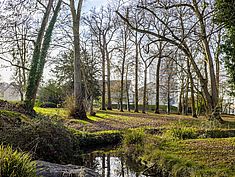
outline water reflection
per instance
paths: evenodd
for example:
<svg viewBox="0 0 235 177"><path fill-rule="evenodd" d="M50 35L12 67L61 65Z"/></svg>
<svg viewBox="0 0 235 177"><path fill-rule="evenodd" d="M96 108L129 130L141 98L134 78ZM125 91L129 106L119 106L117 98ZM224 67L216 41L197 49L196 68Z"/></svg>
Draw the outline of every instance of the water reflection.
<svg viewBox="0 0 235 177"><path fill-rule="evenodd" d="M119 157L116 156L111 154L99 153L93 153L86 155L83 160L84 164L83 165L89 168L93 169L97 172L103 177L144 177L146 176L140 173L146 168L144 166L139 163L135 162L129 158Z"/></svg>

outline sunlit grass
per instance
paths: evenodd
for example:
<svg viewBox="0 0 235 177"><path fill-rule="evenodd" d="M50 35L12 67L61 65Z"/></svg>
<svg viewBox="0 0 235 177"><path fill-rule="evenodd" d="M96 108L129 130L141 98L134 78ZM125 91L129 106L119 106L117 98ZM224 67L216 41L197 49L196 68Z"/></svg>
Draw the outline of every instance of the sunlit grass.
<svg viewBox="0 0 235 177"><path fill-rule="evenodd" d="M173 142L168 143L168 145L164 147L162 147L162 151L163 151L167 154L171 154L181 159L187 159L202 165L209 168L213 170L217 170L221 172L224 171L228 171L229 174L233 174L235 171L235 169L233 169L233 166L235 162L235 153L234 149L235 143L235 138L219 138L213 139L210 138L206 139L202 139L188 140Z"/></svg>
<svg viewBox="0 0 235 177"><path fill-rule="evenodd" d="M221 124L209 121L203 116L195 119L190 116L171 114L170 115L162 114L146 113L148 114L129 112L121 112L117 110L108 111L110 110L96 110L96 116L91 116L87 112L88 120L81 120L68 117L68 110L61 108L34 108L38 113L50 116L59 116L65 125L75 131L78 131L84 133L93 133L104 134L113 134L123 132L123 130L143 128L143 134L146 134L147 128L151 130L160 130L160 134L153 134L150 141L144 144L150 146L149 151L149 157L145 157L154 163L158 159L159 153L165 161L167 163L173 161L182 165L190 165L192 161L192 169L196 163L197 168L205 166L204 170L209 169L213 174L220 174L224 171L228 174L233 174L235 170L233 167L235 163L235 138L231 138L231 132L227 131L233 131L235 124L235 116L222 116L226 120L225 124ZM221 134L221 138L216 138L213 139L208 136L200 136L203 135L210 135L207 130L213 134L220 136ZM222 138L226 134L229 134L230 138ZM134 135L132 139L138 139ZM179 138L169 138L172 136ZM158 138L158 140L153 140L154 138ZM146 150L149 149L144 145ZM170 131L170 135L166 133ZM162 142L158 142L159 138ZM99 139L100 141L104 139ZM218 168L218 173L216 171Z"/></svg>
<svg viewBox="0 0 235 177"><path fill-rule="evenodd" d="M34 107L34 110L38 113L49 116L60 116L66 118L64 117L68 117L68 111L66 109L62 108L46 108Z"/></svg>

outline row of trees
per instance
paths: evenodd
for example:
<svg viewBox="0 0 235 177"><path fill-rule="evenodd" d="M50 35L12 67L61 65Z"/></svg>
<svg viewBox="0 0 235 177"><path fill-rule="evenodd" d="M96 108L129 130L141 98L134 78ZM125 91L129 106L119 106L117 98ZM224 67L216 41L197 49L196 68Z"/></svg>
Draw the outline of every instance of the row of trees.
<svg viewBox="0 0 235 177"><path fill-rule="evenodd" d="M170 82L173 69L180 71L179 77L181 77L181 85L180 102L185 97L189 97L188 93L190 93L191 101L192 116L196 117L195 95L200 95L203 100L206 111L209 117L217 119L221 121L219 108L220 108L219 90L220 74L220 50L222 29L214 21L215 9L215 5L213 1L146 1L142 0L137 2L116 4L112 9L108 8L99 12L93 10L90 16L85 19L88 22L91 35L95 37L102 57L102 78L103 82L102 97L102 109L105 109L105 81L107 80L108 109L110 109L110 95L109 91L110 69L110 53L115 56L120 59L119 66L121 85L121 95L120 100L122 112L123 90L123 81L125 69L129 61L136 64L134 69L135 77L135 111L138 112L138 90L139 86L138 82L140 71L139 63L142 62L144 81L143 112L145 112L147 85L147 72L154 60L158 60L156 75L156 113L159 113L159 79L161 75L160 71L163 64L168 68L168 97L170 97ZM107 67L107 71L105 73L105 67ZM133 56L134 52L137 55ZM136 60L132 61L133 57Z"/></svg>
<svg viewBox="0 0 235 177"><path fill-rule="evenodd" d="M112 109L111 78L120 79L120 111L123 111L127 81L131 79L135 81L134 94L135 112L139 112L140 87L143 85L142 112L146 111L149 70L154 71L155 79L155 90L156 104L155 113L160 113L159 107L160 101L160 90L165 90L169 109L172 91L178 90L179 98L178 112L187 114L190 101L193 118L198 116L197 108L202 104L209 118L221 120L220 113L221 98L220 100L221 52L222 36L224 36L224 27L217 23L225 23L228 27L227 40L223 48L228 57L225 63L231 74L233 70L231 63L232 46L233 23L223 21L220 17L225 7L229 14L231 9L218 0L217 4L211 0L200 1L196 0L171 1L161 0L117 1L106 7L91 10L81 16L82 0L76 3L72 0L68 2L60 0L53 0L45 1L41 0L29 1L7 1L2 7L1 19L4 24L0 27L1 33L1 54L0 59L7 61L16 67L16 79L21 86L21 93L26 92L26 98L22 97L28 110L32 110L34 105L38 88L46 61L51 64L57 81L61 84L73 89L74 93L76 110L74 116L80 118L86 118L86 102L90 101L92 106L93 99L99 94L97 80L102 80L101 87L101 109ZM3 14L6 10L10 12ZM55 35L51 36L54 30ZM215 16L218 22L215 22Z"/></svg>
<svg viewBox="0 0 235 177"><path fill-rule="evenodd" d="M37 1L33 2L29 1L7 1L2 5L3 11L1 18L4 22L1 28L1 38L3 42L7 42L6 48L2 42L4 49L2 53L12 54L14 59L16 55L15 53L15 49L9 51L9 46L17 47L16 52L20 60L15 65L19 69L18 73L19 82L26 87L25 93L24 104L25 109L32 113L36 98L37 93L42 76L52 38L52 34L61 8L62 2L66 3L61 0L55 1L56 0L42 1ZM80 40L80 24L81 10L83 1L80 0L76 7L74 0L70 0L69 4L67 4L70 8L73 36L72 41L74 48L74 86L75 108L74 117L86 118L86 113L83 104L83 98L81 82L82 78L81 73L81 63ZM25 72L26 56L28 51L26 45L26 40L29 40L26 32L30 27L25 25L29 23L35 23L39 20L38 26L35 24L31 24L31 28L36 26L36 40L32 40L34 45L32 51L31 58L31 63L28 69L28 73ZM27 30L22 30L24 33L17 34L19 26ZM13 27L16 39L16 43L15 45L14 39L11 35ZM0 59L10 62L12 65L14 60L2 58ZM33 19L37 14L40 18L38 19ZM35 10L27 12L27 10L33 8ZM5 12L10 9L10 14ZM24 82L22 82L21 78L25 78ZM27 83L26 82L26 75L28 76ZM41 5L41 8L37 7ZM20 69L23 69L22 73Z"/></svg>

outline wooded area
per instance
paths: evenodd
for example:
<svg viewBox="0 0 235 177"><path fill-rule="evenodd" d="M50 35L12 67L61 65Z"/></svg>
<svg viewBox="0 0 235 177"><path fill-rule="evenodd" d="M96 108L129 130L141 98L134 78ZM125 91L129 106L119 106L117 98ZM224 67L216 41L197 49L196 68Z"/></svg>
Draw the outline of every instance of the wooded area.
<svg viewBox="0 0 235 177"><path fill-rule="evenodd" d="M177 155L180 145L179 140L189 139L212 138L232 138L228 140L221 140L224 144L234 145L234 117L226 114L235 114L235 26L235 1L213 0L114 0L99 8L91 7L86 0L0 0L0 52L1 68L9 68L13 71L10 83L0 83L0 99L5 100L0 102L0 131L6 131L10 127L20 124L19 128L29 132L33 138L36 133L21 122L26 122L27 126L32 121L32 126L43 126L44 122L48 127L44 127L46 131L56 131L55 136L59 136L57 129L62 131L61 137L71 139L72 145L68 149L69 158L73 158L72 153L79 154L76 142L81 150L90 149L89 142L93 146L92 138L100 142L100 147L107 142L102 137L108 136L107 143L115 136L113 144L122 142L123 153L137 155L131 160L141 158L155 164L154 168L161 168L155 157L151 158L148 150L156 148L154 142L161 144L165 148L154 151L156 157L161 150L165 152L159 158L167 159L166 155L171 147ZM1 143L13 145L13 149L21 148L25 151L32 151L22 143L30 140L23 140L21 145L16 146L14 137L7 142L6 136L0 137ZM41 150L46 147L42 146L33 158L47 160ZM103 135L91 133L105 130L118 132ZM206 169L191 172L187 169L185 174L190 176L195 172L201 175ZM187 147L190 155L189 160L194 147L184 142L182 146ZM141 172L150 174L152 169L157 175L158 171L149 167ZM222 177L222 172L215 173L211 170L207 175L212 176L216 174ZM129 132L120 133L119 131L129 130L136 127L133 134ZM228 175L233 174L234 170L228 166ZM49 162L63 163L63 160L56 159ZM87 140L82 136L80 131L87 133ZM173 168L167 171L168 175L174 174ZM153 131L157 138L153 138L148 131ZM63 125L57 127L57 121L61 121ZM145 147L148 140L152 147ZM162 141L170 141L169 147ZM208 168L212 169L213 164L208 163ZM0 145L0 154L5 150ZM145 151L140 150L137 146L141 146ZM50 130L46 130L50 126L55 127ZM133 149L126 147L137 145ZM180 159L185 158L179 152ZM68 159L62 156L67 164ZM11 153L10 146L6 148ZM197 144L203 143L200 139ZM217 144L221 141L212 141ZM116 121L115 126L111 120ZM235 153L233 147L231 154ZM121 116L119 121L116 116ZM39 117L39 123L35 122ZM201 166L197 164L195 168Z"/></svg>
<svg viewBox="0 0 235 177"><path fill-rule="evenodd" d="M232 37L232 26L223 21L223 12L218 11L223 2L217 2L218 10L214 1L195 1L182 2L154 1L127 2L123 1L118 1L100 9L92 9L81 16L82 2L77 5L73 2L50 1L46 4L40 1L30 2L25 1L7 2L2 2L1 45L1 60L7 61L15 70L14 80L17 84L22 98L29 110L33 108L43 71L46 62L50 65L49 69L54 73L54 83L64 91L66 96L75 95L75 106L78 111L73 115L82 118L86 118L85 111L87 103L93 104L93 100L99 99L99 92L101 96L101 110L112 110L112 95L111 80L120 80L119 100L120 108L123 112L124 105L134 104L135 112L139 112L138 104L142 105L142 113L146 112L146 104L148 104L148 83L153 82L155 86L155 112L159 114L160 94L160 89L167 93L167 102L169 113L173 92L177 92L178 114L188 114L188 106L194 118L202 112L201 106L208 117L222 121L219 115L223 108L223 98L233 91L233 62L229 52L229 41ZM128 94L127 83L131 79L134 86L133 92ZM134 102L130 103L130 94L134 94ZM74 61L67 63L68 57L74 57ZM228 79L231 90L227 89ZM230 75L229 79L225 78L226 73ZM223 50L227 57L222 57ZM225 9L229 12L232 6ZM139 93L143 86L143 93ZM64 96L61 101L66 101ZM50 12L54 5L54 11ZM227 72L223 70L227 67ZM154 75L152 80L150 75ZM4 13L7 9L8 13ZM226 37L227 41L222 37Z"/></svg>

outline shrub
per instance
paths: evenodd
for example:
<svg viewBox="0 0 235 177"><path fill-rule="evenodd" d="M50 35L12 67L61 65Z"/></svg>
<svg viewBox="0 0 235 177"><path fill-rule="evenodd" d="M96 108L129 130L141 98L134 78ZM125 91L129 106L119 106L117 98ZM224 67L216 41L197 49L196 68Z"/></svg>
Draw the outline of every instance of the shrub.
<svg viewBox="0 0 235 177"><path fill-rule="evenodd" d="M36 164L33 160L32 162L30 155L27 153L22 153L16 150L14 152L10 146L5 147L2 145L0 145L0 176L3 177L36 177Z"/></svg>
<svg viewBox="0 0 235 177"><path fill-rule="evenodd" d="M11 111L1 110L0 111L0 128L14 127L18 127L27 122L30 122L30 119L24 115L20 113Z"/></svg>
<svg viewBox="0 0 235 177"><path fill-rule="evenodd" d="M129 130L125 133L123 142L125 146L126 145L133 145L138 144L143 145L144 143L145 134L143 129L139 129L135 130Z"/></svg>
<svg viewBox="0 0 235 177"><path fill-rule="evenodd" d="M144 148L145 143L145 139L146 137L144 131L144 129L135 129L133 130L128 130L125 132L124 133L123 137L122 146L119 150L120 155L121 155L125 154L126 162L126 163L130 164L134 164L135 167L140 168L140 166L137 167L136 163L137 164L140 164L141 159L140 158L144 151L145 147Z"/></svg>
<svg viewBox="0 0 235 177"><path fill-rule="evenodd" d="M180 128L172 128L170 131L169 129L171 136L174 138L181 139L185 140L183 139L194 139L198 137L198 135L195 129L191 128L184 127Z"/></svg>
<svg viewBox="0 0 235 177"><path fill-rule="evenodd" d="M213 130L206 130L202 136L208 138L222 138L235 137L235 130L233 129L229 130L215 129Z"/></svg>
<svg viewBox="0 0 235 177"><path fill-rule="evenodd" d="M75 104L74 106L75 98L72 96L68 96L65 101L64 106L68 111L69 112L69 116L71 116L75 115Z"/></svg>
<svg viewBox="0 0 235 177"><path fill-rule="evenodd" d="M51 102L57 104L58 104L64 101L66 94L67 90L64 87L52 80L49 80L46 84L46 85L40 88L38 93L38 97L41 102Z"/></svg>
<svg viewBox="0 0 235 177"><path fill-rule="evenodd" d="M56 104L52 102L43 102L45 103L41 103L40 107L45 108L57 108L57 104Z"/></svg>
<svg viewBox="0 0 235 177"><path fill-rule="evenodd" d="M41 107L42 103L39 99L36 99L35 102L35 107Z"/></svg>
<svg viewBox="0 0 235 177"><path fill-rule="evenodd" d="M0 142L6 144L10 144L14 147L18 147L24 151L31 151L34 158L56 163L76 163L78 157L81 153L79 146L79 141L77 137L70 131L60 123L51 122L50 120L41 120L31 125L26 125L16 128L10 128L6 130L0 130Z"/></svg>

